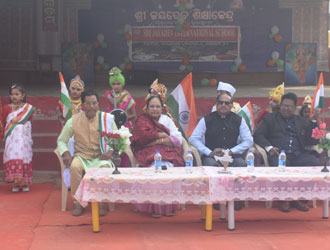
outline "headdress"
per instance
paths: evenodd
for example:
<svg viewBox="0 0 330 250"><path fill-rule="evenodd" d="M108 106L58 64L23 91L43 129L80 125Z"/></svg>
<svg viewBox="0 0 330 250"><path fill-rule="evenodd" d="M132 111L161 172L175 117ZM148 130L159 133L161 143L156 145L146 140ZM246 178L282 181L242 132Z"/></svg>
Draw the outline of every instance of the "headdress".
<svg viewBox="0 0 330 250"><path fill-rule="evenodd" d="M269 93L269 98L271 98L279 102L280 104L281 100L281 99L284 94L284 81L283 83L279 85L275 88L271 89Z"/></svg>
<svg viewBox="0 0 330 250"><path fill-rule="evenodd" d="M312 104L312 99L310 95L306 95L306 97L305 97L303 102L303 106L308 106L310 108Z"/></svg>
<svg viewBox="0 0 330 250"><path fill-rule="evenodd" d="M78 74L77 76L76 76L72 79L70 83L70 87L75 85L76 86L82 89L83 91L85 86L84 80L83 82Z"/></svg>
<svg viewBox="0 0 330 250"><path fill-rule="evenodd" d="M233 97L236 91L236 90L231 84L222 82L220 81L218 84L217 92L218 91L226 91L230 93L232 97Z"/></svg>
<svg viewBox="0 0 330 250"><path fill-rule="evenodd" d="M164 84L158 83L158 79L157 79L151 84L150 89L151 89L155 90L158 94L162 100L164 102L165 102L167 93L167 89ZM150 95L149 93L147 96L147 100L150 96Z"/></svg>
<svg viewBox="0 0 330 250"><path fill-rule="evenodd" d="M121 74L121 70L119 68L115 67L113 67L109 72L110 77L109 78L109 83L111 87L113 83L113 82L118 81L123 87L125 84L125 79L123 75Z"/></svg>

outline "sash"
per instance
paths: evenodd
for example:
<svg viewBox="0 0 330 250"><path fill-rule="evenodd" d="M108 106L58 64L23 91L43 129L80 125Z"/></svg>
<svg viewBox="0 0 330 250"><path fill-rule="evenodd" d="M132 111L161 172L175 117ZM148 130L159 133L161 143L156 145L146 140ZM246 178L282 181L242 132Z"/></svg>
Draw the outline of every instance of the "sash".
<svg viewBox="0 0 330 250"><path fill-rule="evenodd" d="M107 133L111 133L112 131L112 125L114 121L114 117L112 114L105 112L101 112L100 110L99 115L99 130L101 134L100 137L100 147L102 154L108 151L111 148L106 144L105 140L105 136L102 136L102 134Z"/></svg>
<svg viewBox="0 0 330 250"><path fill-rule="evenodd" d="M36 109L30 104L26 103L19 111L18 109L18 114L14 117L12 119L9 123L6 124L5 131L5 139L7 138L18 124L24 124L30 117L34 111Z"/></svg>

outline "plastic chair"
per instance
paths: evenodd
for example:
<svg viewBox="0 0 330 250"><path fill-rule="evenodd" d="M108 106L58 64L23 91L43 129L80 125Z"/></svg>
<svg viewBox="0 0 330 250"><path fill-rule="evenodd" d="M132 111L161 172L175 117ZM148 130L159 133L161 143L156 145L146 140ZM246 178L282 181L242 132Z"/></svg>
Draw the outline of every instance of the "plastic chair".
<svg viewBox="0 0 330 250"><path fill-rule="evenodd" d="M65 185L63 175L63 173L66 168L63 161L62 157L59 152L57 148L54 151L54 152L58 158L60 164L61 170L61 175L62 191L61 208L62 211L66 211L67 205L68 190L69 188Z"/></svg>

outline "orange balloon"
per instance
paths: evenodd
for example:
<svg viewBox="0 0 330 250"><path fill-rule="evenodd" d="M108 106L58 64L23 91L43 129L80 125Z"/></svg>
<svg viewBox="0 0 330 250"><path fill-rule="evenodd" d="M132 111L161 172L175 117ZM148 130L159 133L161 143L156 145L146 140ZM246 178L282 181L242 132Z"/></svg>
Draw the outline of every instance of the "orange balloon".
<svg viewBox="0 0 330 250"><path fill-rule="evenodd" d="M282 37L280 34L276 34L275 36L274 34L274 39L277 43L281 42L283 38Z"/></svg>
<svg viewBox="0 0 330 250"><path fill-rule="evenodd" d="M184 57L183 62L184 65L188 65L190 62L190 58L188 57Z"/></svg>
<svg viewBox="0 0 330 250"><path fill-rule="evenodd" d="M94 68L96 71L100 71L102 69L102 65L98 64L97 63L94 67Z"/></svg>
<svg viewBox="0 0 330 250"><path fill-rule="evenodd" d="M191 27L190 23L186 22L185 22L183 26L184 31L185 30L189 30Z"/></svg>
<svg viewBox="0 0 330 250"><path fill-rule="evenodd" d="M182 4L186 4L187 2L187 0L180 0L181 5Z"/></svg>
<svg viewBox="0 0 330 250"><path fill-rule="evenodd" d="M209 80L209 84L212 88L213 87L217 86L217 79L213 78Z"/></svg>
<svg viewBox="0 0 330 250"><path fill-rule="evenodd" d="M267 66L270 67L274 67L275 65L275 60L273 59L269 59L267 62Z"/></svg>
<svg viewBox="0 0 330 250"><path fill-rule="evenodd" d="M94 49L95 48L98 48L100 45L101 44L97 41L96 40L93 44Z"/></svg>
<svg viewBox="0 0 330 250"><path fill-rule="evenodd" d="M125 36L126 41L130 41L132 38L131 34L127 32L126 31Z"/></svg>
<svg viewBox="0 0 330 250"><path fill-rule="evenodd" d="M241 72L245 72L247 68L247 66L243 64L242 63L239 67L239 71Z"/></svg>
<svg viewBox="0 0 330 250"><path fill-rule="evenodd" d="M128 71L132 70L133 66L131 63L127 63L126 65L125 63L125 69Z"/></svg>

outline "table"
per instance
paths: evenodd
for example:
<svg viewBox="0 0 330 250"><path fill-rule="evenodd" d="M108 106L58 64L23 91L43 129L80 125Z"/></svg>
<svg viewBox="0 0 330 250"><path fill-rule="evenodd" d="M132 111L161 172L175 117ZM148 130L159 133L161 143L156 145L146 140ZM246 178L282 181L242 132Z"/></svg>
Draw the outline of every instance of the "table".
<svg viewBox="0 0 330 250"><path fill-rule="evenodd" d="M279 172L278 168L274 167L256 167L252 173L247 172L247 168L241 167L236 167L230 168L231 174L227 174L219 173L219 168L209 167L204 167L205 171L209 177L211 203L216 203L228 201L228 230L235 230L234 209L234 200L252 200L259 201L282 200L324 200L323 205L323 218L328 218L328 201L330 198L330 173L321 173L322 167L286 167L285 172Z"/></svg>
<svg viewBox="0 0 330 250"><path fill-rule="evenodd" d="M190 203L194 204L207 205L202 210L206 218L205 223L206 230L212 230L212 205L209 194L209 178L203 167L196 167L192 168L193 173L186 173L185 167L174 167L156 174L153 168L120 168L121 174L117 175L112 175L113 169L105 168L98 169L94 168L89 169L82 180L75 196L82 206L87 206L90 201L92 204L93 232L100 232L98 208L98 202L131 203L143 203L148 202L153 203L164 204L168 203L181 204Z"/></svg>

